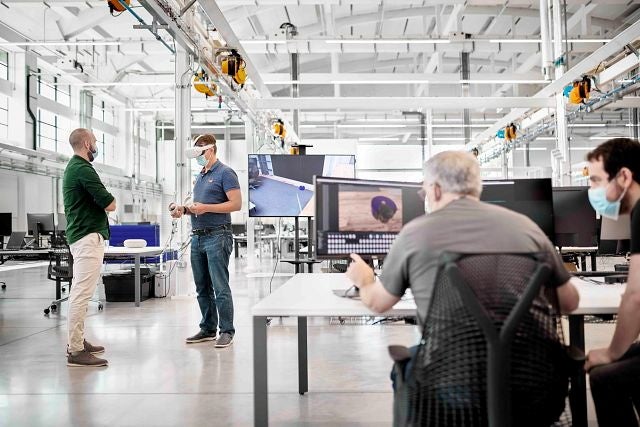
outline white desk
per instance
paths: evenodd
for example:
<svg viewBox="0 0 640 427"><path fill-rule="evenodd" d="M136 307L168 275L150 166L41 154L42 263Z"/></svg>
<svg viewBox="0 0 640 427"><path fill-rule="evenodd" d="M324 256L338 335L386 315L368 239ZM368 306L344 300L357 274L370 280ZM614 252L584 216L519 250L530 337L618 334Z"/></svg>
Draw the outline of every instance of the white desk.
<svg viewBox="0 0 640 427"><path fill-rule="evenodd" d="M299 391L301 395L308 391L307 341L307 317L394 316L404 317L416 315L415 302L411 299L399 301L390 311L383 314L375 313L363 305L360 301L339 297L333 294L332 289L347 289L352 285L344 274L335 273L329 274L312 273L295 275L282 286L253 307L251 312L253 317L253 358L254 380L254 426L268 426L268 382L267 359L267 317L292 316L298 317L298 369ZM581 297L580 306L569 318L571 343L584 350L584 314L607 314L616 313L624 285L597 285L574 278ZM577 401L580 414L573 413L574 426L586 425L586 388L585 377L572 385L572 398ZM583 417L584 423L580 424Z"/></svg>
<svg viewBox="0 0 640 427"><path fill-rule="evenodd" d="M104 259L134 258L135 267L134 271L135 279L135 300L134 305L139 308L141 298L140 279L140 270L141 258L156 256L162 253L163 247L157 247L131 248L110 246L105 248ZM44 249L31 249L9 250L0 250L0 256L11 255L49 254L52 249L46 248ZM57 286L56 299L60 299L60 293L59 288L61 284L57 280Z"/></svg>
<svg viewBox="0 0 640 427"><path fill-rule="evenodd" d="M254 390L254 426L268 426L268 384L267 361L267 317L290 316L298 317L298 365L299 391L301 395L308 391L307 342L307 317L352 316L381 316L363 305L360 301L339 297L333 294L332 289L347 289L352 285L344 274L309 273L295 275L282 286L252 308L253 324ZM415 316L416 307L413 300L402 300L384 315L398 316Z"/></svg>
<svg viewBox="0 0 640 427"><path fill-rule="evenodd" d="M135 280L134 285L135 289L134 292L135 294L134 303L136 307L140 307L141 291L140 266L141 262L141 258L156 256L161 254L163 249L162 247L152 247L136 248L116 247L110 246L105 248L104 259L134 258L135 267L134 272Z"/></svg>
<svg viewBox="0 0 640 427"><path fill-rule="evenodd" d="M616 314L621 300L621 296L625 289L625 284L607 284L597 285L574 277L572 281L576 286L580 295L580 305L569 317L569 336L571 345L584 351L585 347L584 320L584 315ZM572 407L574 411L572 415L574 427L587 427L587 402L586 375L574 379L571 386Z"/></svg>

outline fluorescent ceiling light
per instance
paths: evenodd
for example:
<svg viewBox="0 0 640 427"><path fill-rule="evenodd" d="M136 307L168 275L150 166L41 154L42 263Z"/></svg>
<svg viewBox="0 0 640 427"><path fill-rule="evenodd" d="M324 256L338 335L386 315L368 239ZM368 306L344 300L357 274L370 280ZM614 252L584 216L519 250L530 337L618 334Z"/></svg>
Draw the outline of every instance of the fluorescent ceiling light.
<svg viewBox="0 0 640 427"><path fill-rule="evenodd" d="M545 151L548 149L545 147L529 147L528 150L531 151ZM525 147L520 147L515 149L517 150L515 151L527 151L527 148Z"/></svg>
<svg viewBox="0 0 640 427"><path fill-rule="evenodd" d="M434 140L432 141L464 141L467 139L464 137L437 137L432 139Z"/></svg>
<svg viewBox="0 0 640 427"><path fill-rule="evenodd" d="M430 83L430 80L411 80L407 81L397 80L333 80L328 84L426 84Z"/></svg>
<svg viewBox="0 0 640 427"><path fill-rule="evenodd" d="M570 147L570 150L575 151L589 151L594 149L597 147Z"/></svg>
<svg viewBox="0 0 640 427"><path fill-rule="evenodd" d="M208 125L204 124L200 125L193 123L192 122L191 127L191 128L202 129L224 129L228 126L222 125ZM232 128L243 128L246 126L242 125L230 125L227 127Z"/></svg>
<svg viewBox="0 0 640 427"><path fill-rule="evenodd" d="M0 42L0 47L9 46L115 46L120 45L123 43L118 41L78 41L74 42L62 41L41 41L39 42Z"/></svg>
<svg viewBox="0 0 640 427"><path fill-rule="evenodd" d="M542 42L541 39L489 39L488 41L491 43L524 43L539 44ZM612 40L610 39L569 39L567 40L563 40L563 42L576 43L606 43ZM474 41L480 41L479 39Z"/></svg>
<svg viewBox="0 0 640 427"><path fill-rule="evenodd" d="M588 138L591 140L607 140L620 137L622 136L593 136Z"/></svg>
<svg viewBox="0 0 640 427"><path fill-rule="evenodd" d="M458 128L462 127L462 128L466 127L473 128L486 128L490 126L489 124L471 124L467 125L461 124L433 124L432 127L435 128L448 128L453 127ZM425 125L426 128L429 125Z"/></svg>
<svg viewBox="0 0 640 427"><path fill-rule="evenodd" d="M139 112L147 112L166 111L174 111L174 108L126 108L122 110L124 111Z"/></svg>
<svg viewBox="0 0 640 427"><path fill-rule="evenodd" d="M562 42L567 41L570 43L607 43L611 41L611 39L571 39L567 40L562 40L564 41Z"/></svg>
<svg viewBox="0 0 640 427"><path fill-rule="evenodd" d="M78 83L56 83L59 85L80 86L83 87L99 87L122 86L173 86L176 84L173 82L82 82Z"/></svg>
<svg viewBox="0 0 640 427"><path fill-rule="evenodd" d="M554 141L557 139L554 137L537 137L533 139L538 140L543 140Z"/></svg>
<svg viewBox="0 0 640 427"><path fill-rule="evenodd" d="M252 39L250 40L241 40L240 43L243 44L286 44L288 40L284 40L278 39L279 40L271 39L266 39L262 40L258 39ZM296 40L291 40L294 41Z"/></svg>
<svg viewBox="0 0 640 427"><path fill-rule="evenodd" d="M366 125L358 124L337 124L336 127L341 128L406 128L407 126L408 125L394 124L364 124Z"/></svg>
<svg viewBox="0 0 640 427"><path fill-rule="evenodd" d="M467 80L460 80L459 83L462 84L543 84L550 83L550 80L492 80L472 79Z"/></svg>
<svg viewBox="0 0 640 427"><path fill-rule="evenodd" d="M371 142L375 141L386 142L395 142L399 141L399 138L390 138L392 137L387 138L383 137L366 137L364 138L358 138L359 143L360 142L367 142L367 141Z"/></svg>
<svg viewBox="0 0 640 427"><path fill-rule="evenodd" d="M573 123L575 124L568 124L568 127L583 127L587 128L594 127L606 127L606 124L599 123L595 124L577 123Z"/></svg>
<svg viewBox="0 0 640 427"><path fill-rule="evenodd" d="M488 41L491 43L529 43L536 44L541 43L541 39L489 39Z"/></svg>
<svg viewBox="0 0 640 427"><path fill-rule="evenodd" d="M449 44L451 41L447 39L330 39L325 41L326 43L331 44Z"/></svg>

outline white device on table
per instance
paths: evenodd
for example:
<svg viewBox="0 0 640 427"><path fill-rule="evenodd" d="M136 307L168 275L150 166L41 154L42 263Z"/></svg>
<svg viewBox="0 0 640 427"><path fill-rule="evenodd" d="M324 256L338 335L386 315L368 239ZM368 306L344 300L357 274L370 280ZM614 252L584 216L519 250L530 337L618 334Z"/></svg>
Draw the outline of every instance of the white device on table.
<svg viewBox="0 0 640 427"><path fill-rule="evenodd" d="M124 240L123 245L128 248L143 248L147 246L147 244L146 240L142 239L128 239Z"/></svg>

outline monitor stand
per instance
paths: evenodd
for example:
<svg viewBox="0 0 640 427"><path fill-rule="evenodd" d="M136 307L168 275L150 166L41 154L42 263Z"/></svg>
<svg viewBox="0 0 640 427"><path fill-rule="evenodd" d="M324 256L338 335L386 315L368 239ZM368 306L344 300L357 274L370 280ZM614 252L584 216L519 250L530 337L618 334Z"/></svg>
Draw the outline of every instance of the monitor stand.
<svg viewBox="0 0 640 427"><path fill-rule="evenodd" d="M40 222L36 222L33 232L33 236L34 240L33 245L33 249L40 249L40 230L41 224Z"/></svg>

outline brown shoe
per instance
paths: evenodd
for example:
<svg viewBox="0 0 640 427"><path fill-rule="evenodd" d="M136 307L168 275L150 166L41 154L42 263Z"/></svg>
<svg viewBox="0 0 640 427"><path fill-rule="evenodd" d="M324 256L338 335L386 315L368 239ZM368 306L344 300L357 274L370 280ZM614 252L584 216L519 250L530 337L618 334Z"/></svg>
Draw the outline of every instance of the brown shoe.
<svg viewBox="0 0 640 427"><path fill-rule="evenodd" d="M88 341L84 340L83 342L84 346L84 350L94 355L100 354L104 353L105 349L103 346L95 346L88 342ZM67 348L66 352L67 356L71 353L69 351L69 347L67 344Z"/></svg>
<svg viewBox="0 0 640 427"><path fill-rule="evenodd" d="M100 354L104 353L105 349L103 346L99 346L93 345L86 340L84 340L84 350L94 355Z"/></svg>
<svg viewBox="0 0 640 427"><path fill-rule="evenodd" d="M83 351L73 354L69 354L67 358L67 366L78 367L96 367L107 366L108 364L107 360L99 358L93 355L84 349Z"/></svg>

